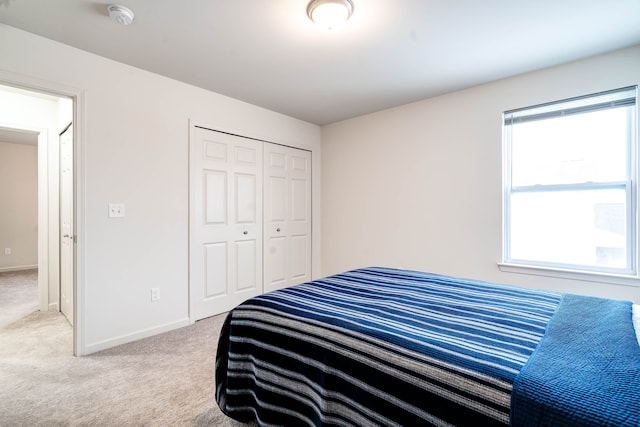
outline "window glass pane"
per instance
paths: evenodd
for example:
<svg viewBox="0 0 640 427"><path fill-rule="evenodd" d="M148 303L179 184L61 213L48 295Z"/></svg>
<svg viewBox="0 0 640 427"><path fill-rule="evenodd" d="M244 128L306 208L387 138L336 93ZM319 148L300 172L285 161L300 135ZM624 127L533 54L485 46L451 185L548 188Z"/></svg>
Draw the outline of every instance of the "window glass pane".
<svg viewBox="0 0 640 427"><path fill-rule="evenodd" d="M625 190L621 189L539 192L520 192L511 194L510 240L510 254L512 259L532 261L540 263L566 264L571 265L623 269L627 269L626 206Z"/></svg>
<svg viewBox="0 0 640 427"><path fill-rule="evenodd" d="M627 161L628 127L629 106L580 114L575 114L556 118L519 123L511 126L512 174L512 187L522 186L626 181L628 172Z"/></svg>

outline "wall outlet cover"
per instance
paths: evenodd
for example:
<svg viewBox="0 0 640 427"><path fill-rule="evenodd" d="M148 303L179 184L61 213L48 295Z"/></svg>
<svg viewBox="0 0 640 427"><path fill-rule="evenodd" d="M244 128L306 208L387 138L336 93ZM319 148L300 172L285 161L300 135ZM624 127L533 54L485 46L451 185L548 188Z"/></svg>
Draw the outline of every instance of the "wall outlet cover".
<svg viewBox="0 0 640 427"><path fill-rule="evenodd" d="M120 203L109 203L108 206L108 217L110 218L114 218L125 217L125 205Z"/></svg>

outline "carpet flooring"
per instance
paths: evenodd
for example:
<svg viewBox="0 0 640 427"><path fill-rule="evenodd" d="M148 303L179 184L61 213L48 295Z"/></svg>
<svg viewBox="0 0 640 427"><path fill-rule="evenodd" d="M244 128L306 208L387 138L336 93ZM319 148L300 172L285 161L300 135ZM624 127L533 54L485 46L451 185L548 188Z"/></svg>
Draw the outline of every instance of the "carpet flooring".
<svg viewBox="0 0 640 427"><path fill-rule="evenodd" d="M0 328L4 327L21 318L39 309L38 302L37 269L28 270L5 272L0 273Z"/></svg>
<svg viewBox="0 0 640 427"><path fill-rule="evenodd" d="M190 326L82 357L72 356L72 330L65 318L60 313L34 311L6 325L0 326L0 426L245 426L224 416L217 406L214 397L214 366L218 335L224 319L224 314L205 319ZM0 305L0 311L6 309Z"/></svg>

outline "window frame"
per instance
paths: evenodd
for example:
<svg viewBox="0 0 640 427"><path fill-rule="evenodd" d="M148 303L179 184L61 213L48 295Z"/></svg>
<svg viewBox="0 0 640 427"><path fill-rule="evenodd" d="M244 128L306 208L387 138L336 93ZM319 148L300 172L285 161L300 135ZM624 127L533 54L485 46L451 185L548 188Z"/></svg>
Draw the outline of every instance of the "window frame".
<svg viewBox="0 0 640 427"><path fill-rule="evenodd" d="M638 89L635 85L617 89L506 111L502 115L503 178L502 189L503 206L502 213L502 259L498 267L503 271L533 274L582 280L602 281L603 276L623 284L638 284L639 275L638 264L638 167L638 137L637 133L638 111ZM531 193L536 192L600 190L605 189L624 189L626 208L626 268L602 267L517 259L511 257L511 195L518 193ZM579 114L630 106L634 106L628 113L627 140L626 181L588 182L561 184L524 185L513 187L512 182L512 125L529 121L541 120L573 114Z"/></svg>

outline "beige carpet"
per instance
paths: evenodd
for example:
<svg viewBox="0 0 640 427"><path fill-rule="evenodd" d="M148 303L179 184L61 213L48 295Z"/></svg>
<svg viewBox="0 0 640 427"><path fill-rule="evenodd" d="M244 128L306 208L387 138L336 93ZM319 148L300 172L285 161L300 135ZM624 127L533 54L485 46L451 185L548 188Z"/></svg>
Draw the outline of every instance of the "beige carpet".
<svg viewBox="0 0 640 427"><path fill-rule="evenodd" d="M60 313L37 311L0 328L0 426L242 426L220 413L214 398L214 365L218 334L225 315L208 318L190 326L84 357L72 357L72 329Z"/></svg>
<svg viewBox="0 0 640 427"><path fill-rule="evenodd" d="M7 272L0 273L0 328L4 327L21 318L39 309L38 300L37 275L37 269L30 270Z"/></svg>

